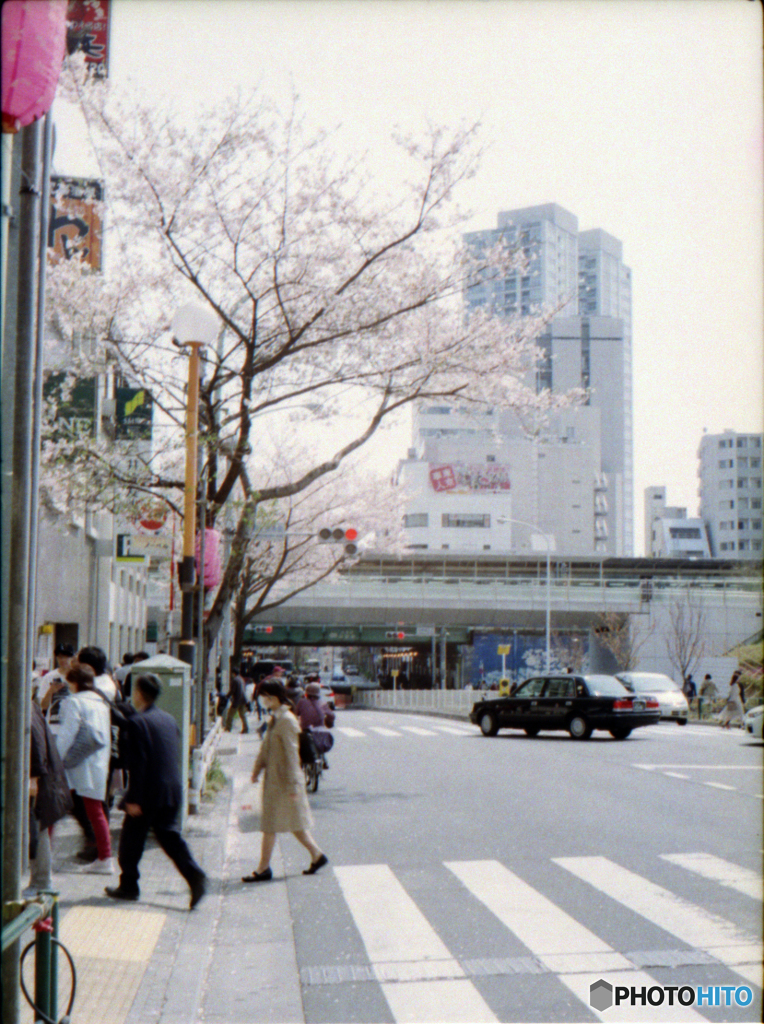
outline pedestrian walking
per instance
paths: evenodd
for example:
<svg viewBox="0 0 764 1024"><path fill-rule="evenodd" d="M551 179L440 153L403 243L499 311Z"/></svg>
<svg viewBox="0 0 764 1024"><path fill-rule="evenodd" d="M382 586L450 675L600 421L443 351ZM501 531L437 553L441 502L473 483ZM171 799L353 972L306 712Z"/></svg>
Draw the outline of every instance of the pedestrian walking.
<svg viewBox="0 0 764 1024"><path fill-rule="evenodd" d="M699 719L702 719L703 710L703 702L713 702L716 697L716 687L713 681L710 673L706 673L702 682L699 688L698 697Z"/></svg>
<svg viewBox="0 0 764 1024"><path fill-rule="evenodd" d="M266 710L271 713L266 732L253 768L252 781L256 784L261 773L265 773L262 800L262 836L260 860L257 869L243 878L243 882L263 882L273 879L270 863L277 833L292 832L296 838L311 854L311 864L302 874L313 874L328 863L328 859L315 842L309 830L312 825L312 818L308 804L303 773L300 765L299 750L300 724L291 709L291 704L285 688L279 681L266 680L261 684L260 698Z"/></svg>
<svg viewBox="0 0 764 1024"><path fill-rule="evenodd" d="M194 859L180 832L178 819L182 798L179 730L174 718L155 704L161 692L161 683L155 674L137 675L133 682L133 702L136 710L127 720L127 741L128 787L119 806L125 811L118 852L120 879L118 887L105 887L106 894L113 899L135 901L140 897L139 868L149 830L153 831L161 848L173 862L190 887L190 909L194 908L206 893L206 875Z"/></svg>
<svg viewBox="0 0 764 1024"><path fill-rule="evenodd" d="M110 833L104 804L108 785L111 748L111 717L109 705L95 688L95 674L88 664L75 664L66 676L72 694L61 706L61 724L57 739L58 750L65 769L74 804L73 812L84 829L82 811L92 830L96 848L96 859L85 867L84 871L106 874L113 873Z"/></svg>
<svg viewBox="0 0 764 1024"><path fill-rule="evenodd" d="M719 719L722 729L730 729L731 723L738 718L743 725L744 713L744 706L743 702L744 696L742 686L740 679L743 673L739 670L735 670L730 681L729 691L726 702Z"/></svg>
<svg viewBox="0 0 764 1024"><path fill-rule="evenodd" d="M99 646L88 646L83 648L78 652L74 664L87 665L93 669L95 676L95 689L102 693L110 701L114 701L119 697L117 685L108 670L108 659L106 654Z"/></svg>
<svg viewBox="0 0 764 1024"><path fill-rule="evenodd" d="M56 668L42 676L38 690L38 699L46 720L54 736L58 732L60 721L60 703L69 696L69 688L66 680L66 676L71 666L75 651L71 644L63 643L56 646L54 653L56 664Z"/></svg>
<svg viewBox="0 0 764 1024"><path fill-rule="evenodd" d="M33 898L40 892L52 888L52 861L51 842L53 825L72 810L72 799L66 775L54 738L39 706L33 701L31 723L29 845L30 877L28 886L24 891L25 898Z"/></svg>
<svg viewBox="0 0 764 1024"><path fill-rule="evenodd" d="M226 713L224 721L224 730L230 733L234 717L237 713L242 723L241 733L249 733L249 728L246 713L248 707L244 680L239 670L234 670L231 675Z"/></svg>

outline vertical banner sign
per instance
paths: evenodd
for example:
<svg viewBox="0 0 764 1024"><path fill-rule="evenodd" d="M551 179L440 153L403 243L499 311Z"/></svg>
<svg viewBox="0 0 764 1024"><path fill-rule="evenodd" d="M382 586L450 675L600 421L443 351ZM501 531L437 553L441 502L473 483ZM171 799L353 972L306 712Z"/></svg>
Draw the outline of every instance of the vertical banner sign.
<svg viewBox="0 0 764 1024"><path fill-rule="evenodd" d="M79 52L84 52L87 63L97 77L106 77L108 70L110 0L69 0L67 11L67 50L70 55Z"/></svg>
<svg viewBox="0 0 764 1024"><path fill-rule="evenodd" d="M152 414L153 408L151 394L146 389L124 388L117 387L115 391L116 405L116 419L115 440L151 440L152 434Z"/></svg>
<svg viewBox="0 0 764 1024"><path fill-rule="evenodd" d="M51 176L51 205L48 240L48 248L52 250L51 256L53 260L70 259L76 256L82 258L92 270L100 271L102 263L102 225L100 205L103 199L103 183L97 180L69 177Z"/></svg>
<svg viewBox="0 0 764 1024"><path fill-rule="evenodd" d="M46 402L55 404L55 423L52 435L53 440L73 440L86 437L94 437L96 432L96 378L72 379L64 372L50 373L44 382L43 393Z"/></svg>

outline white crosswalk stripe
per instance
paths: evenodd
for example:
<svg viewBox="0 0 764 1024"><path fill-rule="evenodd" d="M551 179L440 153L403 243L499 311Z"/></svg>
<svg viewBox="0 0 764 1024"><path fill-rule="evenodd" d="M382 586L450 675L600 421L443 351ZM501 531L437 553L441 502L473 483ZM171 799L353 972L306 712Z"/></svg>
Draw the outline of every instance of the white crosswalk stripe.
<svg viewBox="0 0 764 1024"><path fill-rule="evenodd" d="M687 854L661 854L661 859L684 868L705 878L758 900L764 899L764 883L761 875L725 860L706 853L689 853Z"/></svg>
<svg viewBox="0 0 764 1024"><path fill-rule="evenodd" d="M342 867L335 867L334 871L363 941L370 961L395 1019L399 1022L479 1022L492 1022L497 1020L473 984L386 864Z"/></svg>
<svg viewBox="0 0 764 1024"><path fill-rule="evenodd" d="M554 858L554 862L628 908L692 947L709 953L747 980L751 979L750 960L752 951L761 949L761 944L757 937L743 932L730 922L677 896L668 890L601 856L588 857ZM756 984L761 984L761 968L759 962L756 975Z"/></svg>
<svg viewBox="0 0 764 1024"><path fill-rule="evenodd" d="M415 735L422 736L434 736L437 734L431 730L418 727L414 726L401 726L402 730L409 732Z"/></svg>
<svg viewBox="0 0 764 1024"><path fill-rule="evenodd" d="M371 726L370 730L380 735L388 737L394 737L401 738L401 733L397 731L383 727L377 726Z"/></svg>
<svg viewBox="0 0 764 1024"><path fill-rule="evenodd" d="M451 952L387 864L334 866L339 886L363 942L374 978L379 982L395 1022L493 1021L497 1019L471 978L481 976L480 961L458 960ZM649 969L661 964L660 955L676 956L677 950L656 950L657 960L615 949L533 886L496 860L446 861L444 865L479 902L529 950L535 969L550 973L595 1016L604 1021L653 1022L657 1019L655 1005L620 1006L599 1012L590 1005L590 986L601 980L615 986L649 990L662 982ZM690 947L689 958L678 963L719 963L757 987L761 985L761 941L731 923L603 857L555 857L552 862ZM761 900L762 877L720 858L702 852L658 855L666 862ZM699 1022L708 1019L697 1008L665 1004L660 1007L660 1021Z"/></svg>
<svg viewBox="0 0 764 1024"><path fill-rule="evenodd" d="M367 734L360 730L350 727L337 726L336 731L350 738L367 738Z"/></svg>

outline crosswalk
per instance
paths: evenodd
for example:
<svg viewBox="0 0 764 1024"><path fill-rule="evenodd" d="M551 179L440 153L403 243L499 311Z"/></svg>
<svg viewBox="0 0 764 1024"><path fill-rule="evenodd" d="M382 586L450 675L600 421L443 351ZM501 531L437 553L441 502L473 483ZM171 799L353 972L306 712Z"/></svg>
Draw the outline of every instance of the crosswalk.
<svg viewBox="0 0 764 1024"><path fill-rule="evenodd" d="M402 738L406 736L428 737L449 736L461 737L476 736L477 732L474 727L445 725L436 724L430 727L425 727L409 725L398 725L394 728L386 726L369 726L364 730L352 727L342 726L337 726L334 731L354 740L379 736L387 738Z"/></svg>
<svg viewBox="0 0 764 1024"><path fill-rule="evenodd" d="M301 973L304 986L366 981L378 983L395 1022L491 1022L503 1019L495 1002L497 979L528 973L548 976L574 999L569 1020L705 1021L702 1006L662 1005L659 1017L653 1005L619 1006L618 1013L599 1011L590 1005L590 986L602 980L614 986L645 987L666 984L664 967L673 967L677 985L695 984L693 970L702 969L704 984L749 985L754 990L750 1021L761 1011L762 955L761 929L750 922L760 920L763 889L760 874L705 852L656 854L656 872L660 863L736 894L746 924L726 919L604 856L556 857L546 867L552 878L544 893L535 883L495 859L443 861L433 868L453 904L461 907L479 936L478 916L486 911L507 937L502 950L497 947L495 925L482 929L494 939L484 957L466 956L461 948L451 948L417 902L422 890L415 886L412 894L389 864L335 865L333 869L340 896L354 922L366 959L364 963L304 967ZM632 922L624 933L664 935L662 948L637 951L614 947L612 932L607 942L604 905L616 907ZM589 907L579 912L577 903L560 906L550 893L564 892L571 876L594 893ZM522 955L500 955L511 947ZM452 931L451 946L458 945Z"/></svg>

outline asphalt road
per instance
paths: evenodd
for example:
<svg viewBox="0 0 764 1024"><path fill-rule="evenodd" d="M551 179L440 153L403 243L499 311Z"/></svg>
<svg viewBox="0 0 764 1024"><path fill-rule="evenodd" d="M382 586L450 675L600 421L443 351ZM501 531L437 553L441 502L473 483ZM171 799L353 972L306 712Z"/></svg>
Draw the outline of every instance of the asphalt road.
<svg viewBox="0 0 764 1024"><path fill-rule="evenodd" d="M563 733L530 738L510 731L487 739L465 721L350 709L337 712L336 743L318 793L311 796L317 839L331 859L320 888L299 876L305 853L288 836L282 839L306 1016L308 1022L691 1020L761 1020L761 967L755 963L762 930L762 747L739 732L666 723L637 731L623 743L597 732L589 742L575 742ZM624 985L752 986L754 999L748 1007L623 1007L597 1012L589 1004L589 985L600 978Z"/></svg>

